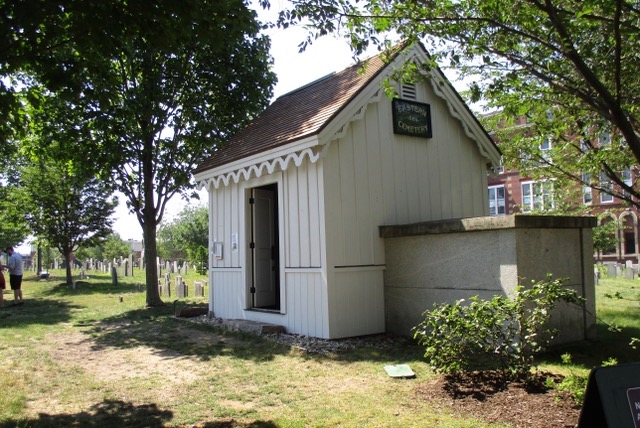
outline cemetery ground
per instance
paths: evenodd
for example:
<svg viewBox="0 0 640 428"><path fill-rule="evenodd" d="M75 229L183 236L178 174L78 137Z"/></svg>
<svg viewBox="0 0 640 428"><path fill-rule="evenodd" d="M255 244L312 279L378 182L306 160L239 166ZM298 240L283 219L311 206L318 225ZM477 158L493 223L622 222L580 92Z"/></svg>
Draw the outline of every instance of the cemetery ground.
<svg viewBox="0 0 640 428"><path fill-rule="evenodd" d="M410 342L383 337L367 339L354 349L317 353L247 334L226 331L212 325L174 318L173 294L162 308L144 309L145 294L135 284L143 280L142 273L119 280L119 286L112 286L110 275L88 273L89 278L76 284L76 289L62 284L64 271L54 271L51 280L26 279L23 285L25 305L0 309L0 426L39 427L85 426L98 427L128 426L251 427L363 426L380 427L410 426L435 427L529 427L576 426L579 409L568 392L550 388L527 389L522 386L505 387L486 378L453 385L434 373L422 359L422 351ZM552 373L559 382L563 375L569 390L580 391L589 369L614 356L621 363L640 359L628 344L632 337L640 337L640 282L621 279L604 279L598 287L599 340L554 350L543 356L539 370ZM407 363L417 375L414 379L392 379L385 374L384 365ZM180 299L178 306L207 306L206 298ZM623 333L610 333L604 322L622 327ZM186 283L205 278L189 273ZM561 363L562 355L571 354L572 362ZM12 295L5 293L5 304L12 301ZM373 346L378 340L386 346Z"/></svg>

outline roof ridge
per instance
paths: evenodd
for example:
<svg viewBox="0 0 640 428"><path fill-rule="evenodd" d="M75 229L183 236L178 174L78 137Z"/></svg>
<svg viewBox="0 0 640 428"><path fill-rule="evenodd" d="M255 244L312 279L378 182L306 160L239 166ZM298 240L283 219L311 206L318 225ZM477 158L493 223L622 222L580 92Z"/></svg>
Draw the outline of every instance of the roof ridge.
<svg viewBox="0 0 640 428"><path fill-rule="evenodd" d="M398 44L392 48L389 52L385 51L381 51L376 54L373 54L363 59L358 58L356 62L340 70L335 70L325 75L305 84L277 97L276 101L282 98L290 95L314 85L324 80L346 72L355 67L359 68L367 65L367 63L374 59L379 58L386 65L388 65L387 60L394 58L403 48L403 44Z"/></svg>
<svg viewBox="0 0 640 428"><path fill-rule="evenodd" d="M292 90L284 94L283 94L276 98L276 101L279 100L284 97L288 96L322 81L337 74L337 70L316 79Z"/></svg>

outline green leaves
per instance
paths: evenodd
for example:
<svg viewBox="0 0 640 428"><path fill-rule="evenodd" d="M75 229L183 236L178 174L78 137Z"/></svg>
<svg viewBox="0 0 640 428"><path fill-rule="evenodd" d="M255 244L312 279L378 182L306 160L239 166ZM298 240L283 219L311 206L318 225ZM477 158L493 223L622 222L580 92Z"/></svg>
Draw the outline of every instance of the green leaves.
<svg viewBox="0 0 640 428"><path fill-rule="evenodd" d="M206 206L187 206L171 221L161 225L158 232L158 238L159 252L161 257L169 259L188 259L194 262L201 261L202 256L200 248L205 248L205 259L206 259L208 244L208 210Z"/></svg>
<svg viewBox="0 0 640 428"><path fill-rule="evenodd" d="M558 151L552 158L552 166L543 171L548 176L579 183L581 170L595 177L603 172L618 185L609 191L638 207L640 194L637 184L624 188L620 170L640 163L640 76L637 72L640 67L640 10L630 1L572 0L551 0L542 2L533 0L445 0L441 1L395 0L371 0L356 2L358 7L344 5L345 0L296 0L292 9L297 19L306 18L312 23L312 36L330 31L346 31L354 52L359 53L371 43L385 50L390 41L421 41L443 67L453 67L461 80L475 82L468 93L473 102L482 100L489 110L502 110L509 120L525 116L530 127L519 136L510 129L500 140L505 148L505 159L515 164L519 162L521 152L535 151L536 139L551 137L559 143L573 139L595 140L604 124L617 143L607 150L598 150L597 146L580 155ZM557 111L551 124L546 118L545 112L550 109Z"/></svg>
<svg viewBox="0 0 640 428"><path fill-rule="evenodd" d="M507 378L527 378L534 363L534 356L543 350L556 334L554 330L545 326L554 307L560 302L576 304L583 304L575 291L564 287L565 279L554 279L549 275L545 281L532 282L528 287L518 286L513 296L509 297L497 295L490 300L484 300L475 295L467 301L460 300L452 304L435 304L433 309L424 313L422 322L414 328L414 337L425 349L425 357L437 372L453 374L463 371L490 369L500 369Z"/></svg>

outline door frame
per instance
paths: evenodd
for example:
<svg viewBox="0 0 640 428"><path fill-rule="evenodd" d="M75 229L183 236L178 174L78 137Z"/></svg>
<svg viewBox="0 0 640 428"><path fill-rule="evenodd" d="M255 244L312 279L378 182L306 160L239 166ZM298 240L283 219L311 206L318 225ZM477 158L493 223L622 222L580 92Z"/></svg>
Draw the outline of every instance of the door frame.
<svg viewBox="0 0 640 428"><path fill-rule="evenodd" d="M285 263L285 250L284 245L285 241L284 200L284 186L282 173L279 172L250 180L244 183L242 192L243 198L241 202L242 210L244 214L244 237L243 242L245 266L243 270L244 276L244 309L254 311L263 311L276 314L286 314ZM251 291L253 280L253 269L252 252L250 247L252 230L252 221L251 214L252 208L249 200L252 193L252 189L266 186L274 184L277 186L277 221L279 269L277 279L279 282L280 306L279 310L265 310L253 307L253 297Z"/></svg>

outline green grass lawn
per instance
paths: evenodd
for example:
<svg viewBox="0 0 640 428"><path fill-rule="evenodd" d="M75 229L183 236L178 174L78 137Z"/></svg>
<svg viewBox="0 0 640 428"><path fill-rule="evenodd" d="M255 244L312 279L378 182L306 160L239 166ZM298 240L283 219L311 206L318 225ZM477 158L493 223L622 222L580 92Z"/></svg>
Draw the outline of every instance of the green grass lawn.
<svg viewBox="0 0 640 428"><path fill-rule="evenodd" d="M25 305L0 309L0 426L40 427L73 426L111 427L115 426L298 427L318 426L377 427L419 426L438 427L479 427L504 425L487 425L468 415L457 414L434 404L416 393L416 386L433 379L435 375L423 361L420 348L410 345L391 350L363 349L331 356L310 355L254 336L229 332L172 318L175 297L165 298L167 306L144 310L145 294L135 285L145 280L138 270L135 277L119 278L119 286L112 286L110 276L89 273L89 279L77 282L75 289L61 284L64 271L54 271L55 278L48 281L26 278L23 285ZM624 333L610 334L602 323L597 341L556 350L544 356L540 369L584 373L605 359L615 357L621 362L637 360L638 352L627 346L632 337L640 337L638 317L640 288L633 281L603 281L598 288L598 315L608 323L616 323ZM415 380L390 379L382 369L386 364L408 363L417 375ZM175 303L181 305L206 305L207 298L191 298ZM560 364L560 354L572 354L573 364ZM203 278L193 273L185 280L191 287L193 280ZM5 294L6 303L12 300L11 294Z"/></svg>

